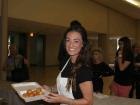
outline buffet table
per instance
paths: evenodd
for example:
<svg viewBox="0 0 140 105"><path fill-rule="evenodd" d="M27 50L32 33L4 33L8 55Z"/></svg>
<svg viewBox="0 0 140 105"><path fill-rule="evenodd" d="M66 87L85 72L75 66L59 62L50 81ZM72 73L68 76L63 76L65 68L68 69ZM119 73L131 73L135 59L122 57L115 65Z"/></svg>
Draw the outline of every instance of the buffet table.
<svg viewBox="0 0 140 105"><path fill-rule="evenodd" d="M41 100L39 101L30 102L26 103L21 99L13 89L11 86L11 83L10 82L2 81L0 79L0 98L3 98L7 103L7 105L49 105L49 103L47 103ZM140 100L136 99L125 98L121 97L113 96L101 95L103 94L99 95L95 95L94 93L94 105L140 105Z"/></svg>

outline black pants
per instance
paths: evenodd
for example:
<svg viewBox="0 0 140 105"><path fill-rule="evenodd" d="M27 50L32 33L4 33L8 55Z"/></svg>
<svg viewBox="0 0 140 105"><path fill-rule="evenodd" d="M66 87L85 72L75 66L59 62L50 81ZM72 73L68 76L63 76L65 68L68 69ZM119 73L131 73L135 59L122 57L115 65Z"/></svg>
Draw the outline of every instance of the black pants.
<svg viewBox="0 0 140 105"><path fill-rule="evenodd" d="M103 82L102 78L95 78L93 81L93 86L94 92L98 92L96 93L100 92L98 93L103 93Z"/></svg>
<svg viewBox="0 0 140 105"><path fill-rule="evenodd" d="M134 91L135 87L135 81L132 85L132 87L129 93L129 98L133 98Z"/></svg>
<svg viewBox="0 0 140 105"><path fill-rule="evenodd" d="M139 99L140 99L140 70L137 70L135 74L135 79L136 77L135 82L136 80L135 84L136 94L136 98Z"/></svg>
<svg viewBox="0 0 140 105"><path fill-rule="evenodd" d="M136 98L139 99L140 99L140 81L136 82Z"/></svg>

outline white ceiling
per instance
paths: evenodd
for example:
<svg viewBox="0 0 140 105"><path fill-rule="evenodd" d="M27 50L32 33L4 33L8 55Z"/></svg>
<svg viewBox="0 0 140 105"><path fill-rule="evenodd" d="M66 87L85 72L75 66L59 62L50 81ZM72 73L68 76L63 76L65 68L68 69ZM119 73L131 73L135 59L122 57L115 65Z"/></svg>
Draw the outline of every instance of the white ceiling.
<svg viewBox="0 0 140 105"><path fill-rule="evenodd" d="M90 0L92 1L100 4L113 9L128 16L129 16L134 19L140 20L140 8L134 6L128 3L123 0ZM139 1L140 3L140 0L136 0Z"/></svg>

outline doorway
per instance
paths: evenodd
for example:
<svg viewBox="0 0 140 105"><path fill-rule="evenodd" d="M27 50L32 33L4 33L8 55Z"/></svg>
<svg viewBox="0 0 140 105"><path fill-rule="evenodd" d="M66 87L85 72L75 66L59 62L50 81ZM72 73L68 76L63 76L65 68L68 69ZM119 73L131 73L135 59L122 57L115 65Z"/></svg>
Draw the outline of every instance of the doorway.
<svg viewBox="0 0 140 105"><path fill-rule="evenodd" d="M45 66L45 35L40 35L38 34L33 37L29 37L29 56L30 64L33 66Z"/></svg>

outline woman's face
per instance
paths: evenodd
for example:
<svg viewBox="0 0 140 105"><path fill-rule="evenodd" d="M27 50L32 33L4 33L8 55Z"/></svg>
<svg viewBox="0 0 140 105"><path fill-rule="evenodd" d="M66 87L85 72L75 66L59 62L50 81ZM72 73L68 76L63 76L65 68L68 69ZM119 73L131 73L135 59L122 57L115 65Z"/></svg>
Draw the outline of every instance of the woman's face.
<svg viewBox="0 0 140 105"><path fill-rule="evenodd" d="M83 41L80 33L78 32L77 32L71 31L73 32L68 32L66 38L66 49L68 53L70 56L74 56L77 57L78 56L80 52L82 47L83 47Z"/></svg>

